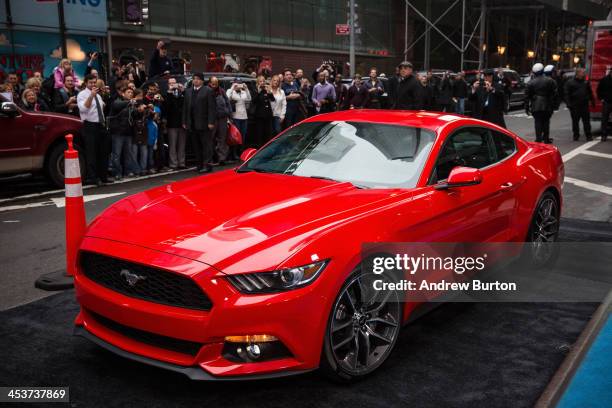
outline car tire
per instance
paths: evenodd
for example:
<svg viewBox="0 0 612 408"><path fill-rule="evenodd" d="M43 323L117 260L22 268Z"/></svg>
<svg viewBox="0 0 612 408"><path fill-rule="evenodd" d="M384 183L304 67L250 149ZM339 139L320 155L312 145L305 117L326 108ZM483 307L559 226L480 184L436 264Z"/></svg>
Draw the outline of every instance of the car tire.
<svg viewBox="0 0 612 408"><path fill-rule="evenodd" d="M45 165L45 173L51 183L58 187L63 187L65 182L64 179L64 152L67 148L67 144L64 142L60 142L51 147ZM79 156L79 163L82 175L85 168L85 161L81 154ZM80 150L78 146L74 145L76 150Z"/></svg>
<svg viewBox="0 0 612 408"><path fill-rule="evenodd" d="M526 243L521 257L523 261L528 263L533 268L538 269L553 266L557 259L559 254L559 247L556 243L559 234L560 214L559 201L555 195L550 191L546 191L539 200L534 211L526 239Z"/></svg>
<svg viewBox="0 0 612 408"><path fill-rule="evenodd" d="M373 372L388 358L396 343L402 323L402 304L396 291L375 291L371 286L372 280L397 281L385 275L374 275L371 271L367 272L359 266L346 280L332 306L326 329L320 367L324 374L334 381L344 383L356 381Z"/></svg>

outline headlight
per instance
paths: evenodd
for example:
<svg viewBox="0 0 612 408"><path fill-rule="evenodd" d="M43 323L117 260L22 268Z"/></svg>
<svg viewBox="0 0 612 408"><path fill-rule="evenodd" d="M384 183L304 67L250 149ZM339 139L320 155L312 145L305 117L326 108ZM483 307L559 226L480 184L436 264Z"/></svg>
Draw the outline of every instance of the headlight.
<svg viewBox="0 0 612 408"><path fill-rule="evenodd" d="M302 287L314 281L325 267L329 261L326 260L299 267L281 269L273 272L262 272L232 275L226 278L241 292L250 294L278 292Z"/></svg>

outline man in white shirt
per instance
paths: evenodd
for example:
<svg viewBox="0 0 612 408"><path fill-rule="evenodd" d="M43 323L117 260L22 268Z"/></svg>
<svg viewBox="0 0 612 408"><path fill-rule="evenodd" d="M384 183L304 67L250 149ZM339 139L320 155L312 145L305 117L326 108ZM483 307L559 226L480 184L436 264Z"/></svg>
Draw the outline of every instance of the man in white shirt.
<svg viewBox="0 0 612 408"><path fill-rule="evenodd" d="M87 166L85 181L86 184L95 184L110 183L113 181L107 178L107 173L108 149L104 147L108 144L108 136L105 128L104 105L102 98L98 93L98 89L96 86L97 78L93 75L89 74L85 76L86 88L79 93L77 97L77 104L83 125L82 138L85 150L85 155Z"/></svg>

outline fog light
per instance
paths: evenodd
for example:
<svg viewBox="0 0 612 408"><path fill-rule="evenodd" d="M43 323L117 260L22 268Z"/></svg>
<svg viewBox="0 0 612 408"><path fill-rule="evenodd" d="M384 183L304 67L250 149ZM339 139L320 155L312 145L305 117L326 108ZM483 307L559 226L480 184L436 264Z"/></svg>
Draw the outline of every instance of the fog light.
<svg viewBox="0 0 612 408"><path fill-rule="evenodd" d="M250 359L258 359L261 355L261 350L259 345L257 344L248 344L246 348L247 353Z"/></svg>
<svg viewBox="0 0 612 408"><path fill-rule="evenodd" d="M224 358L230 361L242 363L251 363L291 357L292 355L289 351L275 336L269 335L246 335L244 336L229 336L225 337L225 341L223 349L221 353Z"/></svg>

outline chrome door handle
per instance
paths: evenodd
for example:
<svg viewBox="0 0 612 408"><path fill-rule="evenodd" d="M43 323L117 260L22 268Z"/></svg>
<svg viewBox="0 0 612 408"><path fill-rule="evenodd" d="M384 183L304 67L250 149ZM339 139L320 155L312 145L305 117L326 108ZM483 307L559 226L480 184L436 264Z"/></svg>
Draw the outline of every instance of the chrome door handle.
<svg viewBox="0 0 612 408"><path fill-rule="evenodd" d="M514 184L510 182L503 183L505 184L500 185L500 189L503 191L511 190L514 186Z"/></svg>

